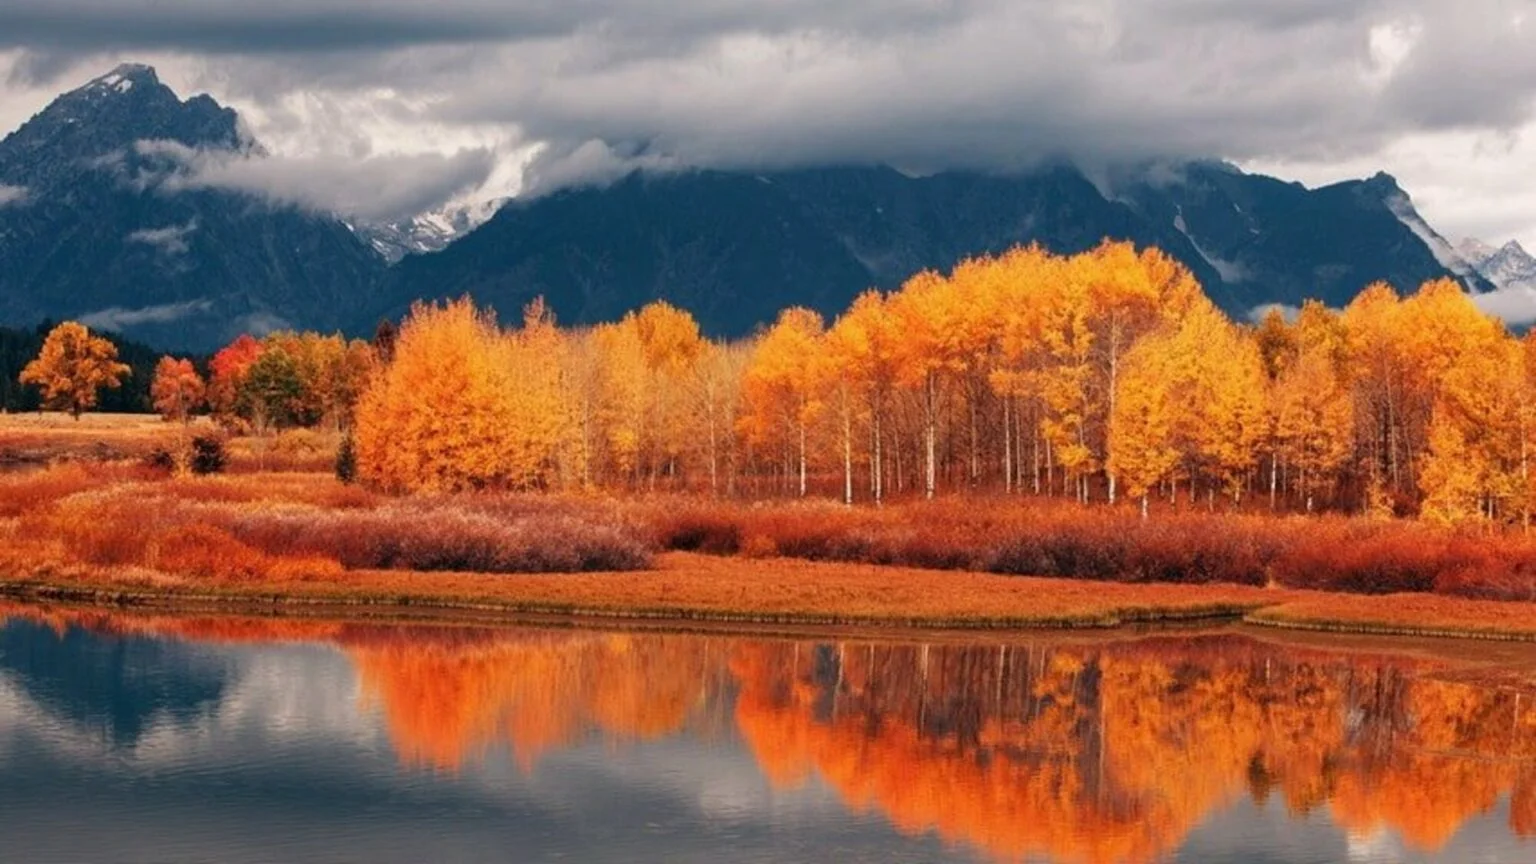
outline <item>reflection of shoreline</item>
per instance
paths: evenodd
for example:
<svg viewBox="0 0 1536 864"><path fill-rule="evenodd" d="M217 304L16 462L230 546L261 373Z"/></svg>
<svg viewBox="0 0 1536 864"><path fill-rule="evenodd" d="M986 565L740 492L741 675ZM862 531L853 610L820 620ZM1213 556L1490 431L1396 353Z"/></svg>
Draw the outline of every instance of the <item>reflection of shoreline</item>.
<svg viewBox="0 0 1536 864"><path fill-rule="evenodd" d="M1246 798L1281 801L1296 816L1327 808L1332 820L1358 838L1389 829L1420 850L1440 850L1461 826L1509 796L1511 829L1524 836L1536 831L1536 696L1529 690L1446 681L1454 666L1445 661L1260 642L1237 634L1160 636L1131 640L928 645L556 631L397 627L312 621L153 617L17 611L56 627L230 642L302 641L334 645L352 659L367 703L378 708L401 761L448 772L472 764L489 748L507 746L526 771L545 753L596 738L613 742L651 740L681 733L740 734L773 785L783 788L817 775L853 809L880 813L904 833L930 832L1006 860L1032 855L1062 862L1153 861L1179 847L1192 829L1218 809Z"/></svg>

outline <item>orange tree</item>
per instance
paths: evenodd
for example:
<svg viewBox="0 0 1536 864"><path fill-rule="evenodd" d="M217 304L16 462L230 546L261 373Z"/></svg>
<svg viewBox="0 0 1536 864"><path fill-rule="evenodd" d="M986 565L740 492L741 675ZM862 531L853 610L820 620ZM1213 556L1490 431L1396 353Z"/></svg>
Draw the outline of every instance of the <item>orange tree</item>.
<svg viewBox="0 0 1536 864"><path fill-rule="evenodd" d="M68 410L75 419L95 406L102 388L116 389L130 373L130 367L118 361L116 345L106 339L92 335L87 327L77 322L66 321L53 329L46 338L38 356L24 368L19 378L21 384L39 387L44 406L52 410Z"/></svg>

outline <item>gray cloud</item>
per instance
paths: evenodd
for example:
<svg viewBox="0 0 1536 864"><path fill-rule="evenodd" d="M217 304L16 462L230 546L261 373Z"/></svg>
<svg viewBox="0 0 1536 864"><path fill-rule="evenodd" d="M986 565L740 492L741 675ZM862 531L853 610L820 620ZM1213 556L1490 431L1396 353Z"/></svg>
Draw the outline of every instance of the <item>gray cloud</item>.
<svg viewBox="0 0 1536 864"><path fill-rule="evenodd" d="M267 118L254 129L278 153L378 153L379 128L502 129L507 141L541 146L528 178L537 189L597 179L638 166L772 167L821 162L889 163L911 171L963 168L1009 170L1063 154L1087 164L1158 158L1218 157L1243 162L1337 164L1373 156L1412 136L1456 132L1513 136L1536 117L1536 0L1038 0L695 0L382 0L366 4L335 0L0 0L0 45L21 49L11 77L80 72L87 58L158 52L183 66L180 80ZM364 174L403 204L436 195L385 170L365 172L350 158L308 157L308 162L222 168L222 181L274 191L278 198L312 203L311 187L350 201ZM473 159L459 153L414 166L446 184ZM290 107L294 98L326 100L335 130ZM1498 230L1525 230L1536 217L1499 221ZM359 118L377 122L366 136L350 124ZM455 154L461 147L434 140L437 153ZM287 149L284 135L307 146Z"/></svg>
<svg viewBox="0 0 1536 864"><path fill-rule="evenodd" d="M0 208L25 203L29 196L28 190L24 187L0 184Z"/></svg>
<svg viewBox="0 0 1536 864"><path fill-rule="evenodd" d="M212 307L211 300L201 299L186 302L134 308L112 307L80 316L78 320L89 327L102 330L115 331L146 324L162 324L175 322L193 315L209 311Z"/></svg>
<svg viewBox="0 0 1536 864"><path fill-rule="evenodd" d="M136 145L141 154L161 157L175 166L169 173L149 180L166 191L215 188L245 192L281 204L340 214L372 223L406 218L442 205L459 193L482 184L495 166L492 152L485 150L464 150L451 155L429 154L385 155L356 159L338 155L305 157L278 157L249 153L197 150L170 141L144 141Z"/></svg>
<svg viewBox="0 0 1536 864"><path fill-rule="evenodd" d="M1472 301L1484 312L1499 318L1512 327L1525 327L1536 323L1536 286L1528 285L1514 285L1474 296Z"/></svg>
<svg viewBox="0 0 1536 864"><path fill-rule="evenodd" d="M174 256L186 253L190 248L187 239L197 228L197 223L194 219L183 225L176 225L153 229L144 229L130 233L125 239L129 242L134 242L153 246L165 254Z"/></svg>
<svg viewBox="0 0 1536 864"><path fill-rule="evenodd" d="M595 140L619 150L641 148L689 163L729 164L821 160L885 161L919 167L1007 167L1058 151L1089 157L1210 155L1235 158L1368 150L1406 130L1463 127L1511 128L1530 118L1536 83L1536 54L1524 49L1536 27L1530 0L1371 0L1243 2L1239 0L948 0L818 2L607 0L492 2L488 0L387 0L360 8L348 0L283 0L259 5L235 0L0 0L0 42L36 50L115 51L145 49L227 54L252 94L299 86L387 86L436 98L439 116L459 122L511 122L566 153Z"/></svg>

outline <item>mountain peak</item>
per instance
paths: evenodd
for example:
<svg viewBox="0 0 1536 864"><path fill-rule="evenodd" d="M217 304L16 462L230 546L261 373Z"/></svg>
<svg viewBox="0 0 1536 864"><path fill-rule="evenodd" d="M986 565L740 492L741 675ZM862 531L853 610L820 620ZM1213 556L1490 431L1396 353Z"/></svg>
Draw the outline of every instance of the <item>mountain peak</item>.
<svg viewBox="0 0 1536 864"><path fill-rule="evenodd" d="M1496 249L1492 246L1475 239L1469 238L1458 245L1458 250L1488 281L1500 288L1525 287L1536 287L1536 260L1514 239Z"/></svg>
<svg viewBox="0 0 1536 864"><path fill-rule="evenodd" d="M122 63L108 73L93 80L84 86L83 90L109 90L122 93L130 92L135 86L142 85L152 86L160 84L156 70L148 65L133 63Z"/></svg>
<svg viewBox="0 0 1536 864"><path fill-rule="evenodd" d="M49 152L56 158L51 170L67 170L73 165L128 149L140 140L173 140L190 147L238 148L241 144L236 113L203 95L184 101L162 81L152 66L127 62L61 96L5 139L15 159L20 152ZM0 178L21 168L7 169L0 159Z"/></svg>

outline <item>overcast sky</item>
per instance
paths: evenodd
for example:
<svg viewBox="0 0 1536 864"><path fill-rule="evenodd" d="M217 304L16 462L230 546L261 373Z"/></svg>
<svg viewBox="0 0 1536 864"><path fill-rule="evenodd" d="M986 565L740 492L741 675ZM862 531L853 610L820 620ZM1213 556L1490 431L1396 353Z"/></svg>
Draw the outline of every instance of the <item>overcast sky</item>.
<svg viewBox="0 0 1536 864"><path fill-rule="evenodd" d="M0 128L12 129L58 94L128 59L153 64L179 93L206 91L240 110L259 139L302 177L333 176L334 194L375 215L435 199L484 197L648 165L770 166L814 162L887 162L916 172L951 167L1007 169L1061 153L1088 163L1160 157L1216 157L1311 184L1387 171L1396 175L1442 234L1536 242L1536 0L688 0L0 0ZM365 200L374 188L389 205Z"/></svg>

